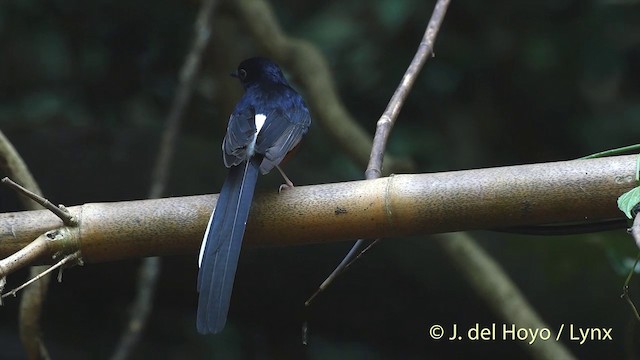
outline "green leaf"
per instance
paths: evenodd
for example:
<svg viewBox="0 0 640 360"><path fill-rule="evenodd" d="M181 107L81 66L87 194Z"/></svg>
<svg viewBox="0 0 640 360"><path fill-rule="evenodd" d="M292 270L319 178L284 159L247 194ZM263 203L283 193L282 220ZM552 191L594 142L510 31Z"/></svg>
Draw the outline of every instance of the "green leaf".
<svg viewBox="0 0 640 360"><path fill-rule="evenodd" d="M634 207L640 202L640 187L636 187L620 196L617 201L618 207L630 220L634 217L631 212Z"/></svg>

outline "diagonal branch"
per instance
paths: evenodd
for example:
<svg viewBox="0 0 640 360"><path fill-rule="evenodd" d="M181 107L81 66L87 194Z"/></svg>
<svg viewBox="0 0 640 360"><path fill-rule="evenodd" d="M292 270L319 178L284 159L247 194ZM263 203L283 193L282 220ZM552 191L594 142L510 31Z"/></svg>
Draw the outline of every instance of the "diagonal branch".
<svg viewBox="0 0 640 360"><path fill-rule="evenodd" d="M439 0L436 4L428 25L414 57L406 71L384 112L377 122L376 130L365 175L365 179L378 179L382 174L384 155L390 132L397 119L401 109L428 57L433 54L435 40L447 10L449 0ZM359 239L353 246L347 254L334 270L323 282L316 291L304 304L308 307L318 294L328 288L337 277L369 249L380 240L375 240L361 252L360 249L365 245L365 240Z"/></svg>
<svg viewBox="0 0 640 360"><path fill-rule="evenodd" d="M70 263L73 264L77 264L81 265L82 261L81 256L79 250L77 252L67 255L57 262L57 263L43 271L36 276L19 286L4 294L2 294L2 298L10 296L16 296L17 292L36 282L40 280L45 276L49 276L50 273L57 269L60 269L60 271ZM59 281L62 279L59 277Z"/></svg>
<svg viewBox="0 0 640 360"><path fill-rule="evenodd" d="M210 40L213 14L217 0L203 0L194 27L194 37L191 49L187 55L180 71L178 87L166 120L162 138L151 179L152 182L148 198L158 198L162 196L168 182L172 159L175 152L175 146L179 132L180 123L192 95L197 75L200 69L204 52Z"/></svg>
<svg viewBox="0 0 640 360"><path fill-rule="evenodd" d="M449 4L449 0L438 0L435 7L425 32L416 53L391 99L384 112L377 123L373 144L370 155L370 159L365 174L366 179L370 179L379 178L382 174L383 156L391 130L396 121L401 109L413 86L422 68L428 59L433 53L433 49L438 32L443 21Z"/></svg>
<svg viewBox="0 0 640 360"><path fill-rule="evenodd" d="M63 205L56 206L44 197L29 190L8 178L9 177L5 177L0 181L4 184L10 187L17 192L21 194L34 201L40 205L53 213L61 219L65 225L70 226L78 226L77 221L68 211Z"/></svg>

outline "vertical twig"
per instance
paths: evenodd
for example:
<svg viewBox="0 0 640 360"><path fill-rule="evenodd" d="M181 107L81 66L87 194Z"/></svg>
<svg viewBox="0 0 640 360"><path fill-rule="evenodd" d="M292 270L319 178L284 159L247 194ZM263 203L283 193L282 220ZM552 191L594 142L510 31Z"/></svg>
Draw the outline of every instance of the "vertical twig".
<svg viewBox="0 0 640 360"><path fill-rule="evenodd" d="M419 73L429 57L433 54L433 46L447 10L450 0L438 0L435 7L425 32L417 50L399 85L382 115L377 122L376 130L368 164L365 174L366 180L375 179L381 177L385 148L392 128L396 121L401 109L415 82ZM357 241L352 248L340 263L315 292L305 303L307 307L317 295L324 290L354 261L379 240L374 240L364 251L360 251L366 241L361 239Z"/></svg>
<svg viewBox="0 0 640 360"><path fill-rule="evenodd" d="M435 41L449 4L449 0L438 0L434 8L431 18L415 55L383 114L378 121L375 134L369 162L365 174L366 179L375 179L380 177L382 173L383 157L389 135L394 124L407 97L410 92L417 77L427 60L433 53L433 49Z"/></svg>
<svg viewBox="0 0 640 360"><path fill-rule="evenodd" d="M0 129L0 168L6 175L14 179L25 188L28 189L34 193L41 195L41 191L37 183L31 174L26 164L17 151L6 137ZM25 208L29 210L33 210L40 209L39 204L29 199L23 198L22 201Z"/></svg>
<svg viewBox="0 0 640 360"><path fill-rule="evenodd" d="M180 72L180 81L167 118L158 154L152 175L149 198L160 198L163 194L167 185L176 142L180 125L185 109L191 98L196 78L199 71L204 52L209 42L212 29L212 21L216 0L203 0L195 24L195 31L193 43ZM111 360L119 360L126 359L139 339L152 307L156 287L161 265L160 258L152 257L143 260L138 272L136 298L132 306L130 319L127 327L123 333Z"/></svg>
<svg viewBox="0 0 640 360"><path fill-rule="evenodd" d="M191 97L193 90L196 77L200 69L203 55L211 36L213 11L217 0L203 0L195 24L195 29L194 40L191 48L180 71L178 88L168 115L165 122L165 126L158 154L152 176L152 184L150 189L149 198L157 198L161 197L168 182L168 177L174 152L175 145L179 131L180 123L187 105Z"/></svg>

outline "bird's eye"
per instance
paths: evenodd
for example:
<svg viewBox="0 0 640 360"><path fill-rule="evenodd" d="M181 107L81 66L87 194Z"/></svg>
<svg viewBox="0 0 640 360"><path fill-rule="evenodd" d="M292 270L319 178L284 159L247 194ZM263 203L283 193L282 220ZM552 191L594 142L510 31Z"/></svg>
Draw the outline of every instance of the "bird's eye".
<svg viewBox="0 0 640 360"><path fill-rule="evenodd" d="M245 80L246 76L247 76L247 72L243 69L239 69L237 73L240 80Z"/></svg>

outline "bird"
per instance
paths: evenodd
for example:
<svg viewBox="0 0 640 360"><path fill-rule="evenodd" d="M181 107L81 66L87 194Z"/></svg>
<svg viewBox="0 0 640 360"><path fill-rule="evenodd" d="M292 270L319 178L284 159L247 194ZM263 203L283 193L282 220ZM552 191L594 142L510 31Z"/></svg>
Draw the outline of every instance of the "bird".
<svg viewBox="0 0 640 360"><path fill-rule="evenodd" d="M197 286L199 294L196 327L200 334L220 333L225 325L240 251L255 188L259 173L268 174L275 166L284 177L288 187L293 185L279 166L288 153L297 147L311 125L311 117L305 101L289 84L279 66L270 59L262 57L252 57L241 62L231 75L238 78L245 92L236 105L228 121L227 131L222 143L222 157L228 172L205 231L198 259L199 268Z"/></svg>

